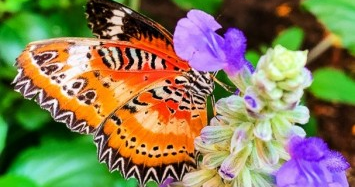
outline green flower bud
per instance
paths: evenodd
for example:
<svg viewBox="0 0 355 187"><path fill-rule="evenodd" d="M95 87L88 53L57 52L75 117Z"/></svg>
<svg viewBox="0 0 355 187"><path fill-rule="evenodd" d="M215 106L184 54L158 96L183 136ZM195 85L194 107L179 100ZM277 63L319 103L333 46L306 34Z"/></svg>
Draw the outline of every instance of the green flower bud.
<svg viewBox="0 0 355 187"><path fill-rule="evenodd" d="M219 151L218 146L217 148L216 144L206 144L206 143L202 141L201 137L196 137L194 141L195 149L201 152L202 153L206 154L209 153Z"/></svg>
<svg viewBox="0 0 355 187"><path fill-rule="evenodd" d="M194 171L186 174L183 179L183 185L187 187L196 187L201 186L206 182L213 178L217 174L216 170L205 169L201 169L201 170Z"/></svg>
<svg viewBox="0 0 355 187"><path fill-rule="evenodd" d="M201 131L200 138L201 136L202 141L208 144L211 144L219 142L226 140L230 140L233 134L233 129L230 128L232 127L226 126L205 126Z"/></svg>
<svg viewBox="0 0 355 187"><path fill-rule="evenodd" d="M202 187L223 187L225 186L220 176L218 175L216 175L202 185Z"/></svg>
<svg viewBox="0 0 355 187"><path fill-rule="evenodd" d="M224 98L222 98L216 102L215 106L218 113L223 114L223 112L227 112L229 113L231 111L236 111L244 107L243 105L243 101L239 96L234 95Z"/></svg>
<svg viewBox="0 0 355 187"><path fill-rule="evenodd" d="M227 117L222 115L218 115L216 116L210 120L210 126L228 126L230 125L230 121L232 121Z"/></svg>
<svg viewBox="0 0 355 187"><path fill-rule="evenodd" d="M287 78L291 78L291 79L299 75L299 74L303 68L306 62L307 56L308 51L292 51L288 50L280 45L277 45L274 49L270 49L268 50L266 55L265 60L270 62L263 62L262 65L265 66L261 68L267 73L267 75L271 80L275 81L279 81L283 80Z"/></svg>
<svg viewBox="0 0 355 187"><path fill-rule="evenodd" d="M265 167L271 166L277 164L279 160L279 155L277 151L274 147L273 143L270 141L267 142L256 139L254 142L255 144L255 148L259 163L262 168Z"/></svg>
<svg viewBox="0 0 355 187"><path fill-rule="evenodd" d="M283 95L283 90L280 89L276 87L275 89L269 91L262 94L263 97L270 100L279 100Z"/></svg>
<svg viewBox="0 0 355 187"><path fill-rule="evenodd" d="M288 137L297 136L301 137L305 137L306 135L306 131L305 133L304 129L299 126L294 125L294 126L291 127L290 132L288 135Z"/></svg>
<svg viewBox="0 0 355 187"><path fill-rule="evenodd" d="M245 105L249 112L255 113L256 114L260 113L263 108L264 108L265 104L265 102L260 98L258 94L253 87L248 87L246 90L244 97L244 101Z"/></svg>
<svg viewBox="0 0 355 187"><path fill-rule="evenodd" d="M214 169L221 165L221 164L224 160L230 153L229 151L214 151L216 152L211 152L204 155L202 162L203 165L208 169Z"/></svg>
<svg viewBox="0 0 355 187"><path fill-rule="evenodd" d="M271 124L272 130L276 139L280 141L284 141L290 133L291 127L292 127L292 123L283 116L279 115L275 115L271 120Z"/></svg>
<svg viewBox="0 0 355 187"><path fill-rule="evenodd" d="M234 180L232 184L233 184L233 187L253 187L252 182L253 179L251 177L250 170L246 168L244 168L240 173L236 179L237 180Z"/></svg>
<svg viewBox="0 0 355 187"><path fill-rule="evenodd" d="M296 77L288 79L278 82L277 81L277 86L282 89L288 91L293 91L297 89L303 89L304 87L305 77L304 77L301 75L297 76L294 76Z"/></svg>
<svg viewBox="0 0 355 187"><path fill-rule="evenodd" d="M285 92L282 97L282 100L290 106L294 105L295 106L296 106L295 103L298 103L300 100L304 92L303 93L303 89L297 89L297 90L290 92Z"/></svg>
<svg viewBox="0 0 355 187"><path fill-rule="evenodd" d="M250 144L247 146L242 150L236 154L230 154L223 162L218 172L221 177L226 180L233 180L239 173L244 167L247 159L250 154L252 149L252 145Z"/></svg>
<svg viewBox="0 0 355 187"><path fill-rule="evenodd" d="M257 73L253 74L252 79L252 83L254 83L250 86L256 87L258 91L260 91L262 93L268 92L276 88L277 84L273 81L269 80L265 72L263 71L258 71Z"/></svg>
<svg viewBox="0 0 355 187"><path fill-rule="evenodd" d="M231 140L230 152L233 154L237 154L240 151L251 142L254 137L252 136L253 124L246 122L245 123L239 124L239 125L234 131L234 133Z"/></svg>
<svg viewBox="0 0 355 187"><path fill-rule="evenodd" d="M252 73L249 68L247 68L244 66L238 73L233 76L230 76L229 74L229 78L233 84L237 86L241 93L244 93L246 88L250 85L251 85L251 79Z"/></svg>
<svg viewBox="0 0 355 187"><path fill-rule="evenodd" d="M270 120L266 119L268 120L258 120L255 126L254 131L254 135L258 138L264 141L268 141L271 140L272 136L272 132Z"/></svg>
<svg viewBox="0 0 355 187"><path fill-rule="evenodd" d="M256 172L250 172L251 176L252 186L255 187L274 187L272 178L268 175L262 173Z"/></svg>
<svg viewBox="0 0 355 187"><path fill-rule="evenodd" d="M280 159L283 160L288 160L290 159L290 155L288 153L285 149L285 147L284 142L279 141L275 140L272 140L272 143L274 148L278 154Z"/></svg>
<svg viewBox="0 0 355 187"><path fill-rule="evenodd" d="M305 124L309 121L310 113L309 115L309 110L308 108L304 106L299 105L295 107L295 109L287 111L285 111L281 114L280 115L284 116L288 120L293 123Z"/></svg>

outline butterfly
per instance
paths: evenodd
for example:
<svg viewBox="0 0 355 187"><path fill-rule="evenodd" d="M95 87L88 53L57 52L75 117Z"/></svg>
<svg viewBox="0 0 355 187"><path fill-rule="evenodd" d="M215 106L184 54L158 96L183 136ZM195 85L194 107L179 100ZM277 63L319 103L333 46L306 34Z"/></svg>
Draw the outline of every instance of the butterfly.
<svg viewBox="0 0 355 187"><path fill-rule="evenodd" d="M200 72L190 67L187 61L180 59L173 50L172 36L167 30L157 23L121 4L106 0L89 0L86 6L86 12L89 26L97 38L59 38L40 41L30 43L17 59L15 64L18 73L13 82L16 91L20 92L25 98L34 100L43 108L50 112L55 121L62 122L71 130L83 134L92 134L98 150L99 161L106 163L110 171L118 170L125 178L136 177L141 186L151 180L161 183L169 177L180 181L185 173L196 167L196 153L194 149L194 138L199 135L200 131L207 123L206 98L213 91L214 83L210 74L206 72Z"/></svg>

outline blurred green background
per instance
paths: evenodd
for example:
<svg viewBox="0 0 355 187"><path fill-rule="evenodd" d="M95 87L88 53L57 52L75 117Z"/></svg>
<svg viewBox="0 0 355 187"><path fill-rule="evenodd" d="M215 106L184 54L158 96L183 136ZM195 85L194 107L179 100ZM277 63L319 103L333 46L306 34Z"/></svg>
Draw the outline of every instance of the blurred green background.
<svg viewBox="0 0 355 187"><path fill-rule="evenodd" d="M83 136L71 132L62 124L54 122L49 114L32 101L25 100L19 93L14 92L11 83L16 74L16 70L13 66L16 58L30 41L59 37L92 37L85 18L84 11L86 0L0 0L0 7L0 187L68 187L80 185L88 187L103 186L137 186L137 182L133 179L126 181L119 176L118 172L110 173L105 165L97 162L96 149L91 136ZM302 7L315 15L324 26L328 29L332 36L336 36L341 42L341 47L347 48L350 54L355 54L354 36L355 26L355 3L351 0L309 0L303 2ZM355 105L355 84L352 78L342 71L329 68L323 68L314 72L314 83L310 89L311 93L317 97L327 101L350 104ZM279 33L270 44L260 44L259 48L248 50L247 57L255 65L260 56L268 47L281 44L292 50L299 50L306 34L300 27L292 26ZM222 5L223 0L198 0L194 1L186 0L171 0L182 9L187 10L193 7L201 9L213 14L217 13ZM313 117L310 123L307 127L308 135L316 135L316 122ZM124 2L134 9L139 10L140 0ZM229 95L218 87L216 99ZM222 72L218 78L228 83L226 76ZM328 12L332 10L336 7L341 11L333 11L330 18ZM153 182L148 186L156 186Z"/></svg>

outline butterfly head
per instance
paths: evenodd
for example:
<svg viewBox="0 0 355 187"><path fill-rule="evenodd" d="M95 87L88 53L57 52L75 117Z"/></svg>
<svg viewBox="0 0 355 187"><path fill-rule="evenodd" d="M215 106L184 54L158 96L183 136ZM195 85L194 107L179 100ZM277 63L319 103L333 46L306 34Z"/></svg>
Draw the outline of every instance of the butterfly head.
<svg viewBox="0 0 355 187"><path fill-rule="evenodd" d="M203 96L207 96L211 94L214 88L214 84L213 79L211 74L207 72L200 71L194 70L196 69L192 69L187 73L191 81L192 79L192 87L191 92L195 94Z"/></svg>

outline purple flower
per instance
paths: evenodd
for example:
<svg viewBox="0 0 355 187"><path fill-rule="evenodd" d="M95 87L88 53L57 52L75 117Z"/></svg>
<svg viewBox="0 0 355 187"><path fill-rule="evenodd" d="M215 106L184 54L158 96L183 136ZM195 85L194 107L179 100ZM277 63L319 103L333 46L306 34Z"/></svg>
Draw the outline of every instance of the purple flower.
<svg viewBox="0 0 355 187"><path fill-rule="evenodd" d="M342 155L340 153L329 150L325 142L319 138L310 138L304 139L300 137L294 137L289 141L288 150L292 158L284 164L276 173L276 183L278 187L290 187L288 186L297 187L345 187L349 186L346 178L345 171L349 166Z"/></svg>
<svg viewBox="0 0 355 187"><path fill-rule="evenodd" d="M160 184L159 187L168 187L171 183L175 182L175 179L174 179L170 177L166 178L163 182L163 183Z"/></svg>
<svg viewBox="0 0 355 187"><path fill-rule="evenodd" d="M228 29L223 37L214 32L222 27L211 15L199 10L192 10L187 13L187 18L182 18L177 24L174 34L174 47L175 51L180 58L187 60L192 67L200 71L216 71L223 69L230 75L235 74L245 66L252 71L252 65L246 60L244 56L246 48L246 40L242 32L233 28Z"/></svg>

